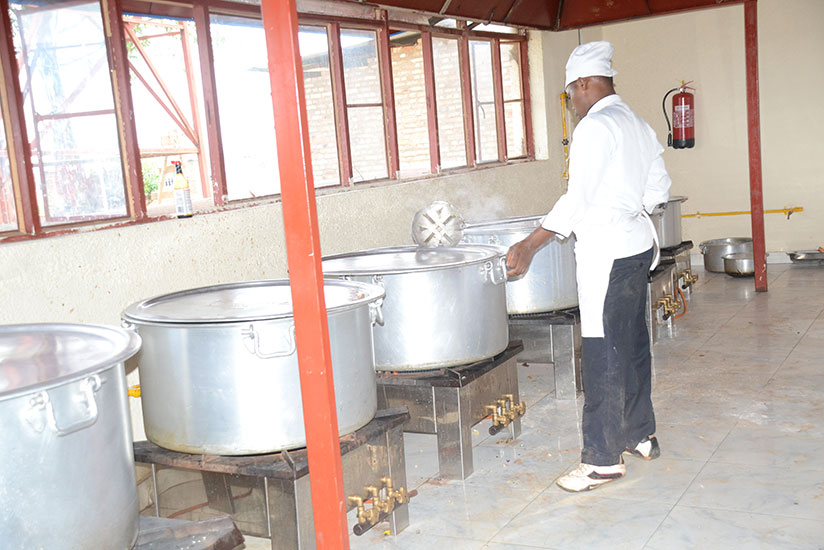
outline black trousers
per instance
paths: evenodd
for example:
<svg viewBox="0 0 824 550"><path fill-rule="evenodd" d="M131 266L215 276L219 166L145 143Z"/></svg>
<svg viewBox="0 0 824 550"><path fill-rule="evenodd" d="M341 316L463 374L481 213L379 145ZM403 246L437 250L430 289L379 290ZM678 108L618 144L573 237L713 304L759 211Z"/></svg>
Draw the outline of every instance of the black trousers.
<svg viewBox="0 0 824 550"><path fill-rule="evenodd" d="M604 338L582 338L582 378L585 396L582 424L583 438L582 463L603 466L618 464L623 450L628 446L633 447L645 437L655 432L655 422L651 398L651 363L650 344L645 315L648 275L653 253L651 249L643 253L614 261L611 272L603 311Z"/></svg>

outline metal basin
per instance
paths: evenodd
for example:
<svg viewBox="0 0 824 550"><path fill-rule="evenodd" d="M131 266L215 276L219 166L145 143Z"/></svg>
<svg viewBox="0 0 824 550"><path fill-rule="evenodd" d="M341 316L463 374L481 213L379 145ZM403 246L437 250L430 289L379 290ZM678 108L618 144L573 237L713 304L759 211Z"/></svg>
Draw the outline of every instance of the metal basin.
<svg viewBox="0 0 824 550"><path fill-rule="evenodd" d="M725 238L701 242L699 248L703 256L704 266L707 271L725 273L724 256L738 253L753 254L752 238Z"/></svg>
<svg viewBox="0 0 824 550"><path fill-rule="evenodd" d="M383 306L384 325L375 327L375 368L379 370L402 371L415 371L461 365L490 357L504 350L508 344L508 320L506 308L505 248L487 245L464 245L456 247L417 248L413 246L375 249L323 258L323 269L325 277L337 277L383 285L387 291Z"/></svg>
<svg viewBox="0 0 824 550"><path fill-rule="evenodd" d="M739 277L754 276L754 261L752 253L735 253L726 255L723 258L725 272L730 275Z"/></svg>
<svg viewBox="0 0 824 550"><path fill-rule="evenodd" d="M575 240L572 235L569 239L553 238L535 254L529 269L524 276L508 281L506 285L507 313L512 314L525 314L561 310L578 306L576 274L576 264L574 252ZM503 245L508 248L522 240L540 226L543 216L507 218L485 222L468 223L465 228L462 242Z"/></svg>
<svg viewBox="0 0 824 550"><path fill-rule="evenodd" d="M7 549L64 549L69 550L106 549L121 550L132 548L138 536L138 502L124 364L139 348L140 340L134 333L106 326L58 324L0 326L0 500L0 547Z"/></svg>
<svg viewBox="0 0 824 550"><path fill-rule="evenodd" d="M260 454L301 447L306 444L289 280L238 283L194 289L153 298L130 306L123 313L124 324L134 327L144 340L138 359L144 422L147 438L161 447L187 453L229 455ZM345 281L326 281L324 285L339 434L346 435L368 423L375 415L377 402L373 355L372 324L380 319L380 302L384 293L380 287Z"/></svg>

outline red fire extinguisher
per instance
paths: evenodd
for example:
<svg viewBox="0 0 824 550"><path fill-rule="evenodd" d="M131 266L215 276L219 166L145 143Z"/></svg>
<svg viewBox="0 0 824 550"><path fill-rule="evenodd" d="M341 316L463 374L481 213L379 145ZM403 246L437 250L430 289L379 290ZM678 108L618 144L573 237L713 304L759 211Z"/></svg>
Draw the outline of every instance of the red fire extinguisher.
<svg viewBox="0 0 824 550"><path fill-rule="evenodd" d="M695 117L694 96L688 90L695 90L695 88L688 86L692 81L686 82L682 81L681 86L677 88L672 89L665 94L662 105L669 132L668 137L668 145L676 149L693 148L695 143L694 130ZM669 95L675 91L679 92L673 96L672 115L672 128L667 115L666 99Z"/></svg>

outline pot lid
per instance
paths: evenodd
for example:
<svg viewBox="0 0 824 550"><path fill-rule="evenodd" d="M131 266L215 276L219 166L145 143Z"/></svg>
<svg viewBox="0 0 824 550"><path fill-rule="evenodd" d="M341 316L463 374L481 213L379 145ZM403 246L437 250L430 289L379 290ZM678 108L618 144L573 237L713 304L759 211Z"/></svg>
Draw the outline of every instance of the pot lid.
<svg viewBox="0 0 824 550"><path fill-rule="evenodd" d="M64 324L30 324L26 325L10 325L0 327L0 401L51 387L89 375L124 361L136 353L140 346L140 338L136 333L118 328L96 325Z"/></svg>
<svg viewBox="0 0 824 550"><path fill-rule="evenodd" d="M491 245L472 244L449 247L422 248L413 246L382 248L332 256L323 259L322 263L324 275L352 275L391 274L428 271L458 267L484 262L505 254L506 248Z"/></svg>
<svg viewBox="0 0 824 550"><path fill-rule="evenodd" d="M167 324L186 324L223 323L266 320L293 317L291 290L288 280L264 280L211 286L186 290L151 298L129 306L122 314L127 321ZM384 290L379 286L347 281L324 281L324 293L327 312L342 310L379 299L384 295Z"/></svg>
<svg viewBox="0 0 824 550"><path fill-rule="evenodd" d="M531 231L541 225L544 215L538 215L536 216L503 218L499 219L474 222L470 222L465 225L464 233L470 233L493 232L499 233L504 232L521 232L525 230Z"/></svg>

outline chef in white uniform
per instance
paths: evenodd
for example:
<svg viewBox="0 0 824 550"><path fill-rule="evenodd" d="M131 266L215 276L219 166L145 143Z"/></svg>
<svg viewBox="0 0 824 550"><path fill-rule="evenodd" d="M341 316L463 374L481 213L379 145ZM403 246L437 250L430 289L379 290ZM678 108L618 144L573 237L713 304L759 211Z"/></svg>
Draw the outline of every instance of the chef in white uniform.
<svg viewBox="0 0 824 550"><path fill-rule="evenodd" d="M568 189L531 235L511 247L507 256L508 275L515 276L526 272L534 254L555 235L566 237L575 232L575 250L582 339L582 372L585 401L582 421L583 443L580 466L558 479L558 485L569 491L584 491L624 476L623 452L648 460L660 455L651 400L651 356L645 314L648 273L657 263L658 251L656 231L647 213L668 200L671 182L660 154L664 151L651 127L630 109L614 90L612 78L617 72L611 68L612 44L602 41L583 44L574 49L566 65L566 92L579 122L574 131L570 152Z"/></svg>

